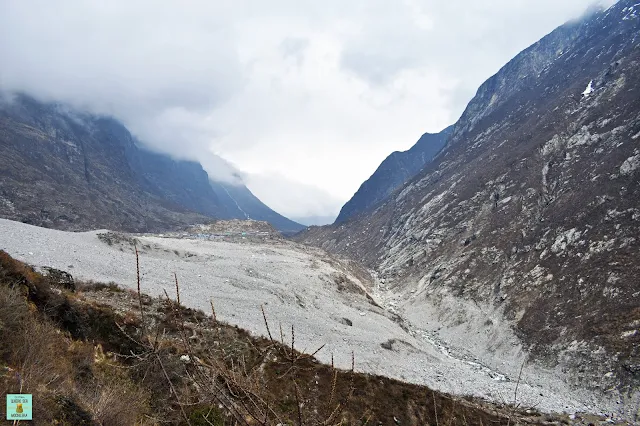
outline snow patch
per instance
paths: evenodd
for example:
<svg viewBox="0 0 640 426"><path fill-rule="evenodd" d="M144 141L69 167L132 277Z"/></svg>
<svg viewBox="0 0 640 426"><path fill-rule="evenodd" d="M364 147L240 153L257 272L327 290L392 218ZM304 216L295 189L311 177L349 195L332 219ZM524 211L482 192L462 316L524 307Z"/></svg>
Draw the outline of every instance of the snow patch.
<svg viewBox="0 0 640 426"><path fill-rule="evenodd" d="M510 196L499 201L498 205L503 205L509 203L512 199L514 197Z"/></svg>
<svg viewBox="0 0 640 426"><path fill-rule="evenodd" d="M591 80L588 85L586 89L582 92L582 94L585 98L589 96L593 91L592 83L593 85L593 80Z"/></svg>
<svg viewBox="0 0 640 426"><path fill-rule="evenodd" d="M624 15L622 19L626 21L627 20L631 19L636 18L638 17L637 12L635 8L640 5L640 2L629 7L625 7L622 11Z"/></svg>

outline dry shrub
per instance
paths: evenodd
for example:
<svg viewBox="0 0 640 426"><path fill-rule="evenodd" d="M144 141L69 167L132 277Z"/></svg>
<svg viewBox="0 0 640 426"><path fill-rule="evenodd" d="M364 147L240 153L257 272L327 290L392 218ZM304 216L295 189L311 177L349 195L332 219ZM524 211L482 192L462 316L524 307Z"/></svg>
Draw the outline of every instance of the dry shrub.
<svg viewBox="0 0 640 426"><path fill-rule="evenodd" d="M23 297L15 290L2 286L0 289L0 337L4 343L0 348L0 355L5 357L12 346L10 342L17 337L16 333L19 328L29 316L29 311Z"/></svg>
<svg viewBox="0 0 640 426"><path fill-rule="evenodd" d="M1 393L31 393L38 402L34 407L34 417L41 424L82 425L127 425L142 424L140 420L148 411L148 393L130 380L126 371L105 361L96 359L93 344L80 340L74 340L54 324L77 326L76 322L92 321L80 327L94 332L107 327L113 320L113 314L100 317L103 311L95 307L88 306L86 311L80 311L64 292L51 291L43 277L24 265L11 259L6 253L0 251L0 347L0 389ZM101 319L105 320L98 326L92 323Z"/></svg>
<svg viewBox="0 0 640 426"><path fill-rule="evenodd" d="M113 374L118 372L107 370L96 374L99 385L89 386L80 390L78 397L88 409L95 421L102 425L125 426L133 425L147 412L149 395L145 390L135 384L124 374Z"/></svg>
<svg viewBox="0 0 640 426"><path fill-rule="evenodd" d="M25 300L16 290L5 287L0 287L0 336L3 342L3 357L6 362L14 367L19 378L20 392L34 391L40 386L55 390L64 385L72 370L72 366L66 357L60 355L65 352L64 343L55 327L47 321L38 320L30 313Z"/></svg>
<svg viewBox="0 0 640 426"><path fill-rule="evenodd" d="M73 375L73 365L65 355L65 340L50 322L38 319L35 313L31 311L24 296L17 290L4 286L0 286L0 339L2 343L0 350L2 361L7 365L2 388L3 393L31 393L39 402L34 407L34 417L46 424L51 424L57 418L61 418L61 408L55 399L57 394L71 394L73 389L71 383Z"/></svg>
<svg viewBox="0 0 640 426"><path fill-rule="evenodd" d="M118 292L122 292L125 291L114 282L104 283L96 282L92 280L86 280L84 281L78 280L75 281L77 291L97 291L104 290L115 293Z"/></svg>

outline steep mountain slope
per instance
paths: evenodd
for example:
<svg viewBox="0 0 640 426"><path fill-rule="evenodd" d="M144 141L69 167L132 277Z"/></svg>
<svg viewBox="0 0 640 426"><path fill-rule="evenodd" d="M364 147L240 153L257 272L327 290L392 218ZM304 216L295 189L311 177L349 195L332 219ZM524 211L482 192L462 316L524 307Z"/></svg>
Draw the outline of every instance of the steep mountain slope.
<svg viewBox="0 0 640 426"><path fill-rule="evenodd" d="M571 384L620 398L622 409L637 420L640 382L640 240L640 14L640 5L630 0L621 0L612 7L577 22L562 26L516 57L482 85L455 127L445 149L420 173L370 214L358 217L339 225L311 228L297 239L351 256L376 269L382 279L381 288L407 322L438 333L449 342L468 349L489 365L518 365L528 357L555 369Z"/></svg>
<svg viewBox="0 0 640 426"><path fill-rule="evenodd" d="M436 134L425 133L412 148L406 151L400 152L396 151L389 155L380 165L369 179L363 183L354 195L342 208L335 222L340 223L360 213L367 211L385 199L396 189L405 183L429 163L445 144L453 128L449 127Z"/></svg>
<svg viewBox="0 0 640 426"><path fill-rule="evenodd" d="M125 127L114 119L76 112L56 104L44 104L26 95L0 99L0 216L43 226L74 230L104 228L133 231L163 230L218 218L245 218L247 213L272 222L274 226L285 231L296 231L303 228L272 211L255 197L247 202L243 212L238 211L234 203L230 203L227 195L218 195L218 184L212 183L200 164L188 161L177 161L163 154L152 152L140 146Z"/></svg>
<svg viewBox="0 0 640 426"><path fill-rule="evenodd" d="M168 200L187 209L212 217L223 218L235 217L225 207L223 203L214 192L209 182L209 177L199 163L188 161L176 161L165 155L140 148L128 159L142 187L147 191L157 196Z"/></svg>
<svg viewBox="0 0 640 426"><path fill-rule="evenodd" d="M138 231L168 227L200 221L206 218L148 192L142 188L134 171L127 160L137 149L131 136L126 129L112 120L76 115L56 105L45 105L25 96L19 96L12 101L0 103L0 216L45 226L74 230L105 227Z"/></svg>
<svg viewBox="0 0 640 426"><path fill-rule="evenodd" d="M249 219L268 222L283 233L294 233L305 229L305 226L295 222L279 214L271 209L263 203L244 185L237 185L221 182L215 182L211 181L211 186L216 195L227 210L234 218Z"/></svg>

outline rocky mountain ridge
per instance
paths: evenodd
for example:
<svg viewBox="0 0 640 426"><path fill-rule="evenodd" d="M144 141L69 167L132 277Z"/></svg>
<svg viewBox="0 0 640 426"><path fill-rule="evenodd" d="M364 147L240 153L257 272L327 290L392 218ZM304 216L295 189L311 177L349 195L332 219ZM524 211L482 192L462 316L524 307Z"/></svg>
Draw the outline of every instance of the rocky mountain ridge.
<svg viewBox="0 0 640 426"><path fill-rule="evenodd" d="M381 288L399 314L409 322L437 332L449 342L468 349L490 365L529 362L541 363L555 369L571 384L618 400L621 413L640 420L640 289L638 285L640 249L640 5L630 0L621 0L608 9L561 27L521 53L482 85L455 126L446 146L421 172L371 212L332 226L310 228L296 239L351 257L377 270Z"/></svg>
<svg viewBox="0 0 640 426"><path fill-rule="evenodd" d="M211 181L199 163L175 160L163 154L150 151L140 144L121 123L112 118L97 116L72 110L63 105L42 103L26 95L21 94L0 99L0 216L42 226L71 230L81 230L103 228L138 232L170 229L190 224L207 222L213 219L249 218L268 221L283 232L296 232L304 227L278 214L263 204L244 186Z"/></svg>
<svg viewBox="0 0 640 426"><path fill-rule="evenodd" d="M356 215L369 211L377 204L383 201L395 190L404 184L430 162L445 144L452 131L451 126L435 134L425 133L409 150L401 152L397 151L389 155L380 165L368 180L363 183L354 195L342 208L334 223L340 223Z"/></svg>

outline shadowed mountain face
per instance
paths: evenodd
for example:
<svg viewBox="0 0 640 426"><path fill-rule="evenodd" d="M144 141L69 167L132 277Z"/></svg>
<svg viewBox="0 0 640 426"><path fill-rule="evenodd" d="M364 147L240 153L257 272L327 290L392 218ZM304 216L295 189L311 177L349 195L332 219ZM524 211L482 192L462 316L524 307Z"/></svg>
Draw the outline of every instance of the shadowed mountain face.
<svg viewBox="0 0 640 426"><path fill-rule="evenodd" d="M285 234L291 234L303 230L305 226L295 222L275 212L263 203L244 185L236 185L227 183L210 181L210 183L214 192L222 204L233 218L249 219L268 222L277 229Z"/></svg>
<svg viewBox="0 0 640 426"><path fill-rule="evenodd" d="M75 112L56 104L43 104L25 95L18 95L10 99L0 99L0 216L42 226L71 230L105 228L130 231L144 231L165 230L218 218L225 219L250 217L271 222L276 228L291 232L305 228L272 211L255 197L248 203L247 189L241 186L235 192L243 197L244 212L240 212L228 195L220 196L218 188L221 184L212 183L200 164L188 161L176 161L165 155L152 152L138 146L129 131L120 123L113 119Z"/></svg>
<svg viewBox="0 0 640 426"><path fill-rule="evenodd" d="M433 134L425 133L413 147L403 152L394 152L384 160L369 179L363 183L351 199L343 206L335 223L340 223L358 214L368 211L385 199L395 190L405 183L422 169L425 165L429 163L445 144L451 133L452 127L448 127L439 133Z"/></svg>
<svg viewBox="0 0 640 426"><path fill-rule="evenodd" d="M598 391L618 391L622 400L638 401L640 382L640 199L640 6L637 1L621 0L611 8L560 28L521 53L482 85L456 125L443 151L417 175L369 213L329 227L313 227L296 238L354 258L376 269L389 289L402 297L398 310L405 319L423 328L442 327L441 333L459 337L459 344L481 355L486 362L500 362L500 356L519 356L497 330L505 326L514 332L524 351L547 366L555 367L574 385Z"/></svg>
<svg viewBox="0 0 640 426"><path fill-rule="evenodd" d="M210 185L208 176L199 163L188 161L176 161L165 155L149 151L145 149L137 149L129 159L131 166L141 185L147 191L157 196L168 200L189 210L208 216L219 218L226 218L237 217L227 210Z"/></svg>

